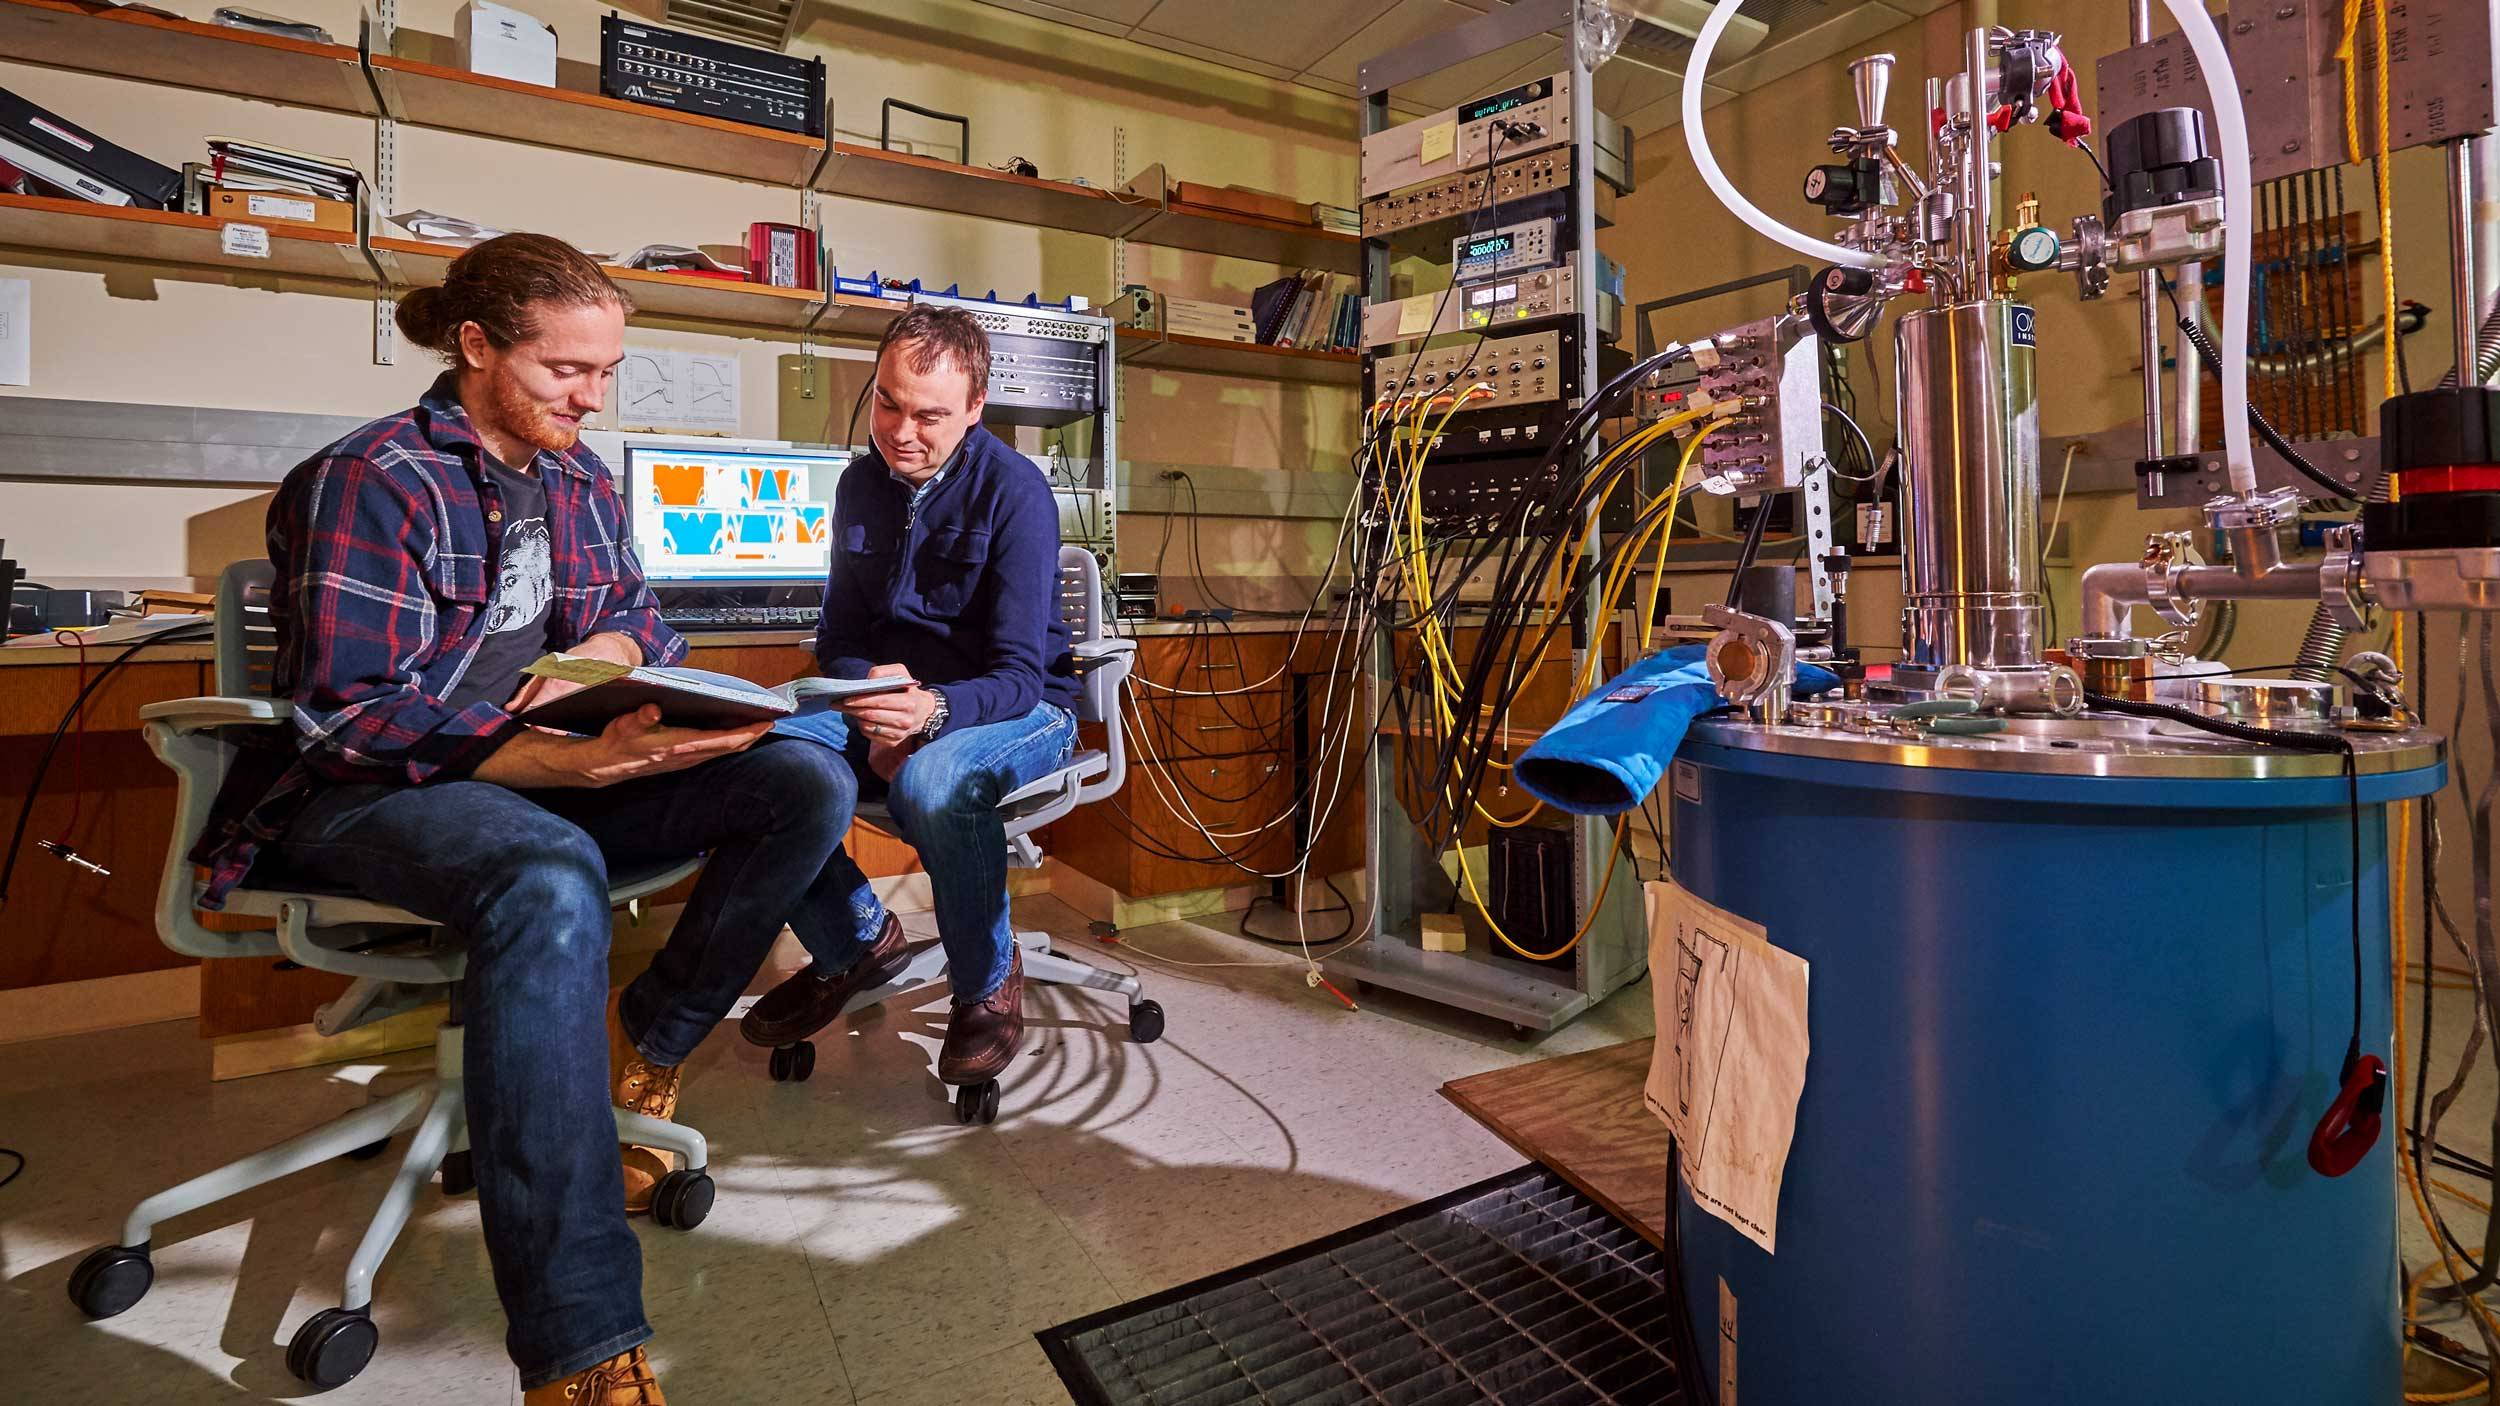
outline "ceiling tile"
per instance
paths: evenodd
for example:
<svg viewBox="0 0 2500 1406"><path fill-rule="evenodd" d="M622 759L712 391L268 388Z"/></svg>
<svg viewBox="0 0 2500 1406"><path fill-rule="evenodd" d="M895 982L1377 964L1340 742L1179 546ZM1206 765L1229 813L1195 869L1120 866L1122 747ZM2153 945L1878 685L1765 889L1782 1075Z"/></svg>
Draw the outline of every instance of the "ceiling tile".
<svg viewBox="0 0 2500 1406"><path fill-rule="evenodd" d="M1357 84L1359 65L1375 56L1426 36L1447 32L1480 15L1478 11L1450 0L1399 0L1395 6L1368 23L1307 67L1309 72L1350 85Z"/></svg>
<svg viewBox="0 0 2500 1406"><path fill-rule="evenodd" d="M1291 80L1295 74L1293 70L1236 53L1171 37L1139 33L1134 36L1135 41L1167 52L1196 58L1220 65L1280 80Z"/></svg>
<svg viewBox="0 0 2500 1406"><path fill-rule="evenodd" d="M986 0L990 4L1039 18L1114 37L1126 37L1130 27L1129 23L1082 12L1039 0ZM1130 0L1140 8L1152 0ZM1087 3L1107 4L1110 0L1087 0Z"/></svg>
<svg viewBox="0 0 2500 1406"><path fill-rule="evenodd" d="M1139 26L1136 37L1150 43L1169 38L1223 52L1242 55L1292 71L1302 70L1397 4L1397 0L1269 0L1244 5L1233 0L1162 0Z"/></svg>
<svg viewBox="0 0 2500 1406"><path fill-rule="evenodd" d="M1133 26L1156 8L1157 0L1047 0L1053 7L1117 24L1123 27ZM990 3L1008 3L1008 0L990 0ZM1017 4L1013 8L1024 9L1025 5Z"/></svg>

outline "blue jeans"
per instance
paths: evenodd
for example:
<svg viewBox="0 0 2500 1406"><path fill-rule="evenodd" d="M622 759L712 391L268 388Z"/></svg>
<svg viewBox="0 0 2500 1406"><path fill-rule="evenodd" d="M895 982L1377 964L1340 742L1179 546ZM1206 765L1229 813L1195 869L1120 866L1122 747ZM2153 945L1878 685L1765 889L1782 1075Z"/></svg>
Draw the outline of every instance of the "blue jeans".
<svg viewBox="0 0 2500 1406"><path fill-rule="evenodd" d="M854 769L861 795L884 798L900 837L916 849L931 882L935 912L955 1000L974 1003L996 992L1011 970L1013 939L1007 891L1007 838L996 806L1004 796L1067 765L1075 747L1076 723L1071 711L1043 702L1021 718L959 728L909 754L889 786L868 769L868 745L837 711L817 714L783 726L840 752ZM810 891L810 901L794 912L790 924L815 962L826 972L844 972L859 960L882 926L886 911L845 849L827 865L827 875L845 874Z"/></svg>
<svg viewBox="0 0 2500 1406"><path fill-rule="evenodd" d="M753 748L697 768L595 790L518 791L473 779L418 787L342 786L320 793L252 876L258 886L295 884L354 892L445 924L466 938L467 967L461 990L466 1109L486 1246L508 1325L507 1346L525 1389L566 1377L647 1340L638 1242L626 1222L605 1037L611 872L710 855L682 916L655 961L622 995L619 1020L644 1057L662 1065L682 1064L756 976L788 914L825 901L821 888L844 877L829 863L849 826L857 784L839 757L791 739L769 738Z"/></svg>

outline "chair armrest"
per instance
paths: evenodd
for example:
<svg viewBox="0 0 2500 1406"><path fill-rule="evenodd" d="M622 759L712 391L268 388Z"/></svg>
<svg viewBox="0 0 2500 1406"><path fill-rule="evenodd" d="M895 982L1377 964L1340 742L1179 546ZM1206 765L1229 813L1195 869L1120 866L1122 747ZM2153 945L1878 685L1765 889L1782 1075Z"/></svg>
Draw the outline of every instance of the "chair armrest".
<svg viewBox="0 0 2500 1406"><path fill-rule="evenodd" d="M291 722L294 717L293 704L271 699L209 696L166 701L143 705L138 712L143 721L163 724L179 733L226 726L266 726Z"/></svg>
<svg viewBox="0 0 2500 1406"><path fill-rule="evenodd" d="M1133 639L1107 638L1100 640L1074 642L1071 646L1071 653L1080 660L1106 661L1114 656L1135 653L1138 643Z"/></svg>

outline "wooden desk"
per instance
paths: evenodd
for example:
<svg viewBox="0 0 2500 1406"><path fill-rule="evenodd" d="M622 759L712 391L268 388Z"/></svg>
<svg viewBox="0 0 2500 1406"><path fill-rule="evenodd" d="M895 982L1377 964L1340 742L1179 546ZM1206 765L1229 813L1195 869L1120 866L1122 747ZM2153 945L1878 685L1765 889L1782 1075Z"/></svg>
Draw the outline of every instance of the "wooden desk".
<svg viewBox="0 0 2500 1406"><path fill-rule="evenodd" d="M1664 1248L1668 1131L1644 1106L1642 1094L1655 1041L1645 1039L1461 1078L1444 1084L1442 1094L1524 1154L1559 1174L1653 1244Z"/></svg>

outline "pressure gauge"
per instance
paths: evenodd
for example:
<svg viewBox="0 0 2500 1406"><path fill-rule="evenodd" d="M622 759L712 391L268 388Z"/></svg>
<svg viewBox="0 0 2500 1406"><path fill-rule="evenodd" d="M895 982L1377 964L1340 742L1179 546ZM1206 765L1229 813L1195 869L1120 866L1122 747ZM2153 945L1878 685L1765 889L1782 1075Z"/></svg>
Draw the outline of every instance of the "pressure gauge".
<svg viewBox="0 0 2500 1406"><path fill-rule="evenodd" d="M2017 269L2023 271L2038 271L2055 267L2061 251L2059 237L2049 228L2036 225L2017 232L2013 237L2009 262Z"/></svg>

